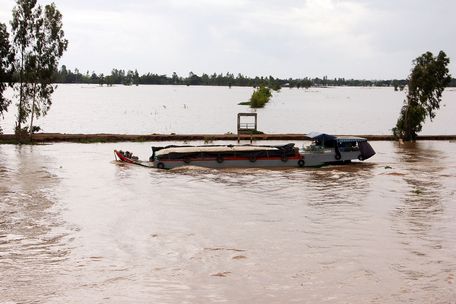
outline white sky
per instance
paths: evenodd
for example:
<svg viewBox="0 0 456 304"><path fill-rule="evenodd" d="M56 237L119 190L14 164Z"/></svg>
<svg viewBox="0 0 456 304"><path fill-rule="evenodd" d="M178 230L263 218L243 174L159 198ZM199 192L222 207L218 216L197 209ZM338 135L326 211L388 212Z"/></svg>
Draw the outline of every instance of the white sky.
<svg viewBox="0 0 456 304"><path fill-rule="evenodd" d="M127 69L138 69L140 74L148 72L171 75L174 71L185 77L191 71L197 74L206 73L241 73L249 76L300 77L339 77L365 79L406 78L411 68L411 61L424 52L444 50L451 59L450 72L456 77L456 33L456 0L300 0L264 0L260 1L238 0L144 0L117 1L97 0L54 0L63 15L64 29L70 45L61 62L71 69L78 68L82 72L109 73L112 68ZM15 1L9 0L0 0L0 22L9 22ZM39 0L42 5L50 2Z"/></svg>

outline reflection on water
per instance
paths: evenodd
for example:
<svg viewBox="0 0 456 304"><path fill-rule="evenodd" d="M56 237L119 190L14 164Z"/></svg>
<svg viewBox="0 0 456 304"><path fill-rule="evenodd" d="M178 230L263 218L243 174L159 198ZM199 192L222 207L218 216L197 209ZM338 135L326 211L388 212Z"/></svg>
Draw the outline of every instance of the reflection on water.
<svg viewBox="0 0 456 304"><path fill-rule="evenodd" d="M444 153L425 146L421 143L410 143L403 145L399 145L396 152L401 156L401 160L409 174L404 177L404 181L409 185L409 192L405 195L403 204L397 208L398 216L407 220L411 227L410 230L419 233L424 233L429 230L434 222L439 222L439 218L443 213L442 196L441 198L443 185L438 177L442 172L447 161Z"/></svg>
<svg viewBox="0 0 456 304"><path fill-rule="evenodd" d="M393 264L394 269L401 274L406 281L413 281L415 286L419 286L426 291L442 288L441 282L453 283L455 267L455 260L446 256L446 251L453 249L448 247L448 241L443 235L447 229L446 222L447 217L445 203L449 195L447 186L441 177L446 169L447 165L452 163L447 154L424 142L397 144L395 150L408 174L403 176L407 189L401 201L392 212L393 218L392 227L397 234L401 249L407 252L408 258L405 262ZM410 286L402 283L402 290L404 294L397 296L403 300L413 301L412 296L406 292L411 290Z"/></svg>
<svg viewBox="0 0 456 304"><path fill-rule="evenodd" d="M456 270L456 184L455 144L447 142L424 142L410 146L387 142L373 142L377 155L368 161L339 166L283 170L182 168L168 171L150 169L112 162L112 150L120 144L60 144L28 147L0 146L0 302L80 303L81 299L91 303L211 303L216 302L253 303L403 303L450 303L456 300L454 289ZM125 143L120 147L137 152L143 158L148 157L150 143Z"/></svg>

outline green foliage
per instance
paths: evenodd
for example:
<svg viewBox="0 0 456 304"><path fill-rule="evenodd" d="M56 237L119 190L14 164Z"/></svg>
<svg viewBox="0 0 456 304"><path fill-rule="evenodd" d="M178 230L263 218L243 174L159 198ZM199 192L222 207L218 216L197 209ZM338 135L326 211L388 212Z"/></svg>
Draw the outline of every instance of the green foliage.
<svg viewBox="0 0 456 304"><path fill-rule="evenodd" d="M252 95L250 99L250 107L253 108L261 108L265 106L265 105L269 100L272 95L271 90L265 86L261 86L255 90L252 94Z"/></svg>
<svg viewBox="0 0 456 304"><path fill-rule="evenodd" d="M110 77L110 85L119 84L130 85L132 84L137 85L141 84L146 85L154 84L165 85L183 85L214 86L226 86L257 87L263 85L277 91L284 87L295 88L304 88L330 86L392 86L401 89L406 85L407 80L359 80L340 78L329 79L325 77L324 78L282 79L271 77L256 77L252 78L239 74L236 76L230 73L222 74L218 74L214 73L210 75L204 73L200 76L190 72L188 77L181 77L174 72L171 76L148 73L141 75L136 71L113 69L110 75L97 74L93 71L91 75L85 74L81 74L78 69L72 71L63 65L61 69L54 74L54 81L57 83L70 83L107 84L107 77ZM449 85L456 86L456 80Z"/></svg>
<svg viewBox="0 0 456 304"><path fill-rule="evenodd" d="M279 92L281 88L279 84L275 83L271 85L271 89L277 92Z"/></svg>
<svg viewBox="0 0 456 304"><path fill-rule="evenodd" d="M6 28L5 24L0 23L0 118L3 118L3 115L7 110L11 102L10 100L3 97L3 94L6 89L8 83L11 83L11 80L13 68L14 54L9 42L9 35ZM0 127L0 134L2 131Z"/></svg>
<svg viewBox="0 0 456 304"><path fill-rule="evenodd" d="M435 58L431 52L427 52L414 60L414 66L408 80L407 89L407 95L395 128L392 129L395 136L404 140L408 141L416 139L417 135L422 129L422 125L428 116L431 121L435 116L435 111L440 108L440 103L443 91L450 82L451 78L447 67L450 60L442 50Z"/></svg>
<svg viewBox="0 0 456 304"><path fill-rule="evenodd" d="M62 19L62 15L53 3L44 7L40 5L36 6L36 0L17 0L16 6L13 10L13 19L11 23L14 49L18 55L15 64L18 71L18 80L19 86L14 87L19 92L18 115L16 126L16 133L19 137L27 129L21 126L30 118L30 126L28 129L31 135L37 128L33 126L33 119L42 115L46 115L52 103L51 96L55 89L53 82L55 73L58 71L58 62L68 45L68 41L64 37Z"/></svg>
<svg viewBox="0 0 456 304"><path fill-rule="evenodd" d="M19 80L18 78L19 85L14 88L19 91L18 115L16 127L16 134L21 134L23 130L21 124L26 122L26 118L30 110L30 106L25 103L25 92L28 81L31 72L27 69L31 66L27 64L28 55L31 51L31 44L33 40L33 26L36 20L36 13L34 13L34 8L36 4L36 0L18 0L16 6L13 10L13 19L11 22L13 41L13 46L15 51L18 56L15 61L15 66L19 73Z"/></svg>

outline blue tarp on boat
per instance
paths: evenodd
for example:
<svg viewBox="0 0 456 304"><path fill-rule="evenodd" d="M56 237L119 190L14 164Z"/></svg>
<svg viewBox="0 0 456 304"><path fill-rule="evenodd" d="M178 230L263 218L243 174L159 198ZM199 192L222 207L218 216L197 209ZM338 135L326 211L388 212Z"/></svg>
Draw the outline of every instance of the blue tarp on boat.
<svg viewBox="0 0 456 304"><path fill-rule="evenodd" d="M308 137L318 141L325 142L333 140L335 140L338 138L335 136L319 132L311 132L307 134Z"/></svg>
<svg viewBox="0 0 456 304"><path fill-rule="evenodd" d="M367 139L359 137L338 137L337 140L337 142L341 143L350 142L363 142L367 141Z"/></svg>
<svg viewBox="0 0 456 304"><path fill-rule="evenodd" d="M345 143L357 143L361 153L361 159L365 160L376 154L374 150L367 141L367 139L359 137L339 137L319 132L311 132L306 135L315 140L317 145L320 145L326 147L335 148L336 154L340 154L339 150L339 146Z"/></svg>
<svg viewBox="0 0 456 304"><path fill-rule="evenodd" d="M347 137L349 136L339 137L319 132L311 132L307 134L308 137L322 142L329 142L327 141L335 140L340 143L349 142L362 142L367 141L367 139L359 137Z"/></svg>

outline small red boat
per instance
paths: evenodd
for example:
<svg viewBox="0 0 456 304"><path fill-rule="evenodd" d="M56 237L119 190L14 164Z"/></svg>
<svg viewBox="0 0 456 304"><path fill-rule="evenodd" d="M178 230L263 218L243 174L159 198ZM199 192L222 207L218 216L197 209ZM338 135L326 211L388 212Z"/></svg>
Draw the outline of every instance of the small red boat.
<svg viewBox="0 0 456 304"><path fill-rule="evenodd" d="M134 156L131 152L127 151L118 150L114 150L115 159L120 161L123 162L134 164L146 167L154 167L154 163L152 162L139 160L138 157Z"/></svg>

